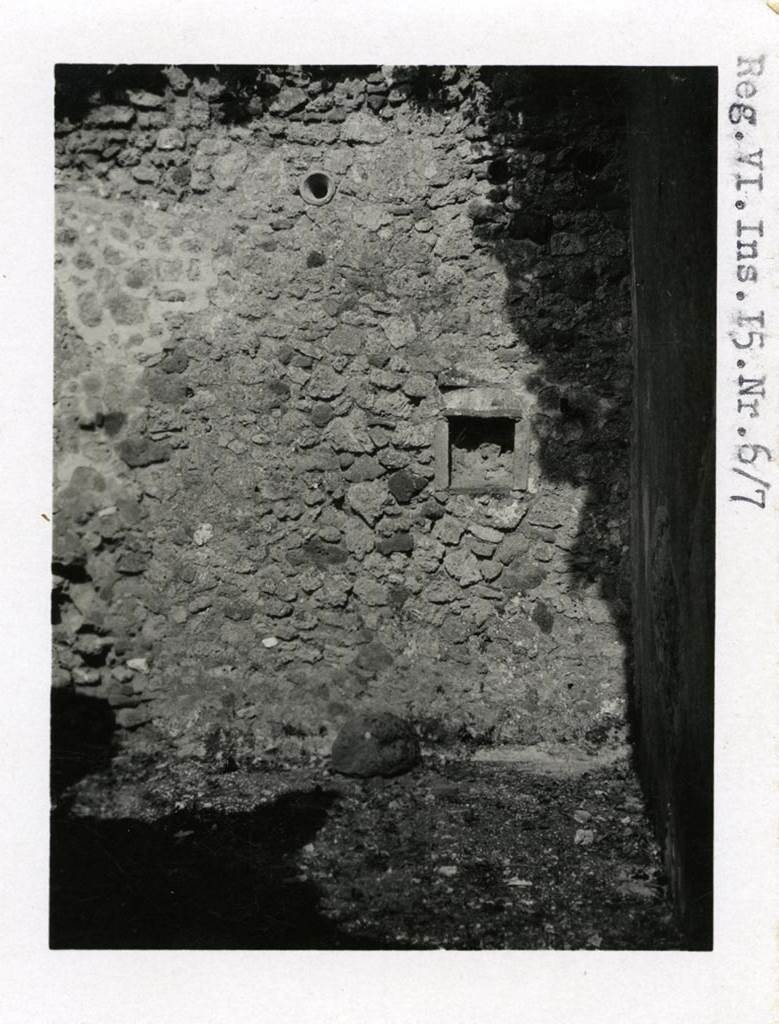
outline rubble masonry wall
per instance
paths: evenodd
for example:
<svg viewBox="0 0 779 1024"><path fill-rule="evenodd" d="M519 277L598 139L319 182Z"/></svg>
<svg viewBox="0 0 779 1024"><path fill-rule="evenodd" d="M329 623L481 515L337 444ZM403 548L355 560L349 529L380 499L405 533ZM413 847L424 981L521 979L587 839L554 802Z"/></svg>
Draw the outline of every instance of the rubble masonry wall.
<svg viewBox="0 0 779 1024"><path fill-rule="evenodd" d="M171 746L183 755L247 757L269 751L325 750L349 711L379 705L409 716L429 741L609 743L624 733L630 309L626 198L619 104L574 76L548 96L543 74L451 69L255 69L251 78L210 69L169 68L114 86L107 75L95 96L60 117L57 127L55 597L55 684L108 699L131 740ZM513 407L515 435L491 419L447 420L447 402L477 403L480 395ZM304 201L299 186L313 172L334 192L322 205Z"/></svg>

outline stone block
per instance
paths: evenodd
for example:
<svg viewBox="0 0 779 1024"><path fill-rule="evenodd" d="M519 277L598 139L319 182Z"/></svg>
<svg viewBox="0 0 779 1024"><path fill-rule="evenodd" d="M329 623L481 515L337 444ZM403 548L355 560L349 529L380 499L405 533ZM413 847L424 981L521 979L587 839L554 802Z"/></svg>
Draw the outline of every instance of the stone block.
<svg viewBox="0 0 779 1024"><path fill-rule="evenodd" d="M233 190L238 183L247 167L248 161L248 154L243 148L233 147L229 152L216 158L211 168L211 173L215 184L221 189L225 191Z"/></svg>
<svg viewBox="0 0 779 1024"><path fill-rule="evenodd" d="M343 725L332 748L331 767L335 772L356 777L392 776L404 773L415 767L420 761L419 742L413 729L407 722L386 711L352 717Z"/></svg>
<svg viewBox="0 0 779 1024"><path fill-rule="evenodd" d="M355 597L359 603L363 603L369 607L381 607L388 604L388 594L386 588L370 577L366 576L361 576L356 580L353 592Z"/></svg>
<svg viewBox="0 0 779 1024"><path fill-rule="evenodd" d="M286 116L303 108L308 101L308 96L303 90L297 87L284 87L277 95L270 108L270 113L282 116Z"/></svg>
<svg viewBox="0 0 779 1024"><path fill-rule="evenodd" d="M146 437L131 437L121 441L117 447L118 453L124 462L131 468L142 467L157 463L168 461L171 454L170 446L164 442L152 440Z"/></svg>
<svg viewBox="0 0 779 1024"><path fill-rule="evenodd" d="M137 728L151 721L153 716L151 709L147 706L142 705L137 707L125 707L118 710L115 715L116 724L121 728L132 730Z"/></svg>
<svg viewBox="0 0 779 1024"><path fill-rule="evenodd" d="M102 320L103 314L102 305L96 293L90 290L80 293L77 300L77 305L78 313L82 323L87 327L95 327L99 325Z"/></svg>
<svg viewBox="0 0 779 1024"><path fill-rule="evenodd" d="M161 129L158 133L156 141L156 148L163 151L170 151L178 149L183 149L185 145L185 137L183 132L177 128L166 127Z"/></svg>
<svg viewBox="0 0 779 1024"><path fill-rule="evenodd" d="M325 436L335 452L348 452L354 454L371 454L374 450L374 444L364 424L357 419L352 417L338 419L329 427Z"/></svg>
<svg viewBox="0 0 779 1024"><path fill-rule="evenodd" d="M493 544L498 544L502 542L504 535L498 530L475 523L468 524L468 530L472 535L480 540Z"/></svg>
<svg viewBox="0 0 779 1024"><path fill-rule="evenodd" d="M386 484L382 481L377 480L352 484L347 490L347 500L350 507L370 526L374 524L380 515L388 494Z"/></svg>
<svg viewBox="0 0 779 1024"><path fill-rule="evenodd" d="M391 666L394 661L393 654L379 641L373 640L360 648L354 662L355 667L362 673L371 676Z"/></svg>
<svg viewBox="0 0 779 1024"><path fill-rule="evenodd" d="M343 375L338 373L326 364L320 364L315 370L310 379L307 388L307 392L311 397L321 399L331 399L342 394L346 386L346 381Z"/></svg>
<svg viewBox="0 0 779 1024"><path fill-rule="evenodd" d="M164 107L165 103L165 96L156 95L144 90L138 91L128 91L128 99L133 106L143 109L158 109Z"/></svg>
<svg viewBox="0 0 779 1024"><path fill-rule="evenodd" d="M380 553L386 555L397 552L410 553L414 548L414 539L411 534L404 532L399 532L386 539L376 543L376 550Z"/></svg>
<svg viewBox="0 0 779 1024"><path fill-rule="evenodd" d="M321 567L345 563L348 558L348 550L339 544L329 543L318 537L309 539L300 547L287 553L287 561L292 565L313 565Z"/></svg>
<svg viewBox="0 0 779 1024"><path fill-rule="evenodd" d="M387 485L390 492L399 504L407 504L427 486L428 481L424 478L404 469L402 469L392 474L388 479Z"/></svg>
<svg viewBox="0 0 779 1024"><path fill-rule="evenodd" d="M446 555L444 559L444 566L449 575L458 580L462 586L466 586L481 581L482 577L478 561L471 551L459 548Z"/></svg>
<svg viewBox="0 0 779 1024"><path fill-rule="evenodd" d="M385 141L389 136L389 130L381 121L367 112L353 112L347 115L341 127L341 140L344 142L369 144L374 145Z"/></svg>
<svg viewBox="0 0 779 1024"><path fill-rule="evenodd" d="M132 107L126 106L115 106L107 105L105 106L99 106L90 113L87 119L88 124L100 126L122 126L129 125L135 117L135 112Z"/></svg>
<svg viewBox="0 0 779 1024"><path fill-rule="evenodd" d="M361 482L375 480L385 474L385 469L376 459L366 455L360 455L354 462L345 473L345 478L350 482Z"/></svg>
<svg viewBox="0 0 779 1024"><path fill-rule="evenodd" d="M148 300L139 296L133 295L116 288L107 297L106 304L116 324L123 326L130 326L142 323L147 316Z"/></svg>
<svg viewBox="0 0 779 1024"><path fill-rule="evenodd" d="M435 525L432 532L434 537L446 545L455 545L459 543L465 529L465 526L453 517L446 514Z"/></svg>

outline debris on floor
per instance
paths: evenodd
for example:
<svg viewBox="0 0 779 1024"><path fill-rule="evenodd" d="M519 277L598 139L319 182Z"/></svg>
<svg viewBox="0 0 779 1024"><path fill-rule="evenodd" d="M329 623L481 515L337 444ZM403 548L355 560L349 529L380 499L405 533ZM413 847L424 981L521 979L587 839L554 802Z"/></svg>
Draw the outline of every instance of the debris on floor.
<svg viewBox="0 0 779 1024"><path fill-rule="evenodd" d="M364 780L335 775L323 758L305 764L269 763L221 774L205 774L200 764L116 758L111 770L84 778L53 812L52 945L56 947L197 948L552 949L677 949L685 946L673 922L657 849L644 813L638 784L627 761L586 771L537 773L521 763L490 763L428 752L421 766L402 776Z"/></svg>

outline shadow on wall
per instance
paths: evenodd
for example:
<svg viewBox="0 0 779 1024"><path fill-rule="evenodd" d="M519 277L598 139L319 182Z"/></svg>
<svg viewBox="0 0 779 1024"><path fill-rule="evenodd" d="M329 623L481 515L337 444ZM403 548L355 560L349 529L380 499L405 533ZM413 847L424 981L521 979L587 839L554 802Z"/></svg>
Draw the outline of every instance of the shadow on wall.
<svg viewBox="0 0 779 1024"><path fill-rule="evenodd" d="M68 688L60 688L51 691L50 748L50 790L52 802L56 803L68 788L87 775L107 769L110 765L114 751L115 715L107 701L81 695Z"/></svg>
<svg viewBox="0 0 779 1024"><path fill-rule="evenodd" d="M504 228L476 225L482 240L492 240L494 255L503 263L507 279L506 311L519 339L538 368L528 381L538 400L533 422L540 473L549 483L588 488L577 537L567 557L572 586L581 590L593 586L608 603L625 640L629 641L630 593L628 546L631 371L629 220L623 100L620 80L615 72L592 69L531 69L513 73L497 72L493 80L489 136L505 146L508 155L492 161L493 200L514 210ZM517 109L522 111L521 128L510 128Z"/></svg>
<svg viewBox="0 0 779 1024"><path fill-rule="evenodd" d="M82 121L95 106L105 104L126 104L128 90L158 94L164 92L169 80L163 72L163 65L135 65L61 64L56 66L55 89L55 120L59 122L70 121L74 123ZM239 125L249 122L269 99L279 91L274 66L240 65L197 65L182 64L175 66L185 75L205 82L217 75L220 84L218 94L211 97L214 114L222 124ZM318 74L335 82L368 74L376 68L372 65L317 66ZM424 76L428 69L416 69Z"/></svg>
<svg viewBox="0 0 779 1024"><path fill-rule="evenodd" d="M100 819L54 814L52 824L52 860L50 914L50 948L220 948L289 949L380 948L343 934L318 911L319 889L311 882L301 878L293 855L319 831L336 796L332 791L286 793L272 804L247 813L221 814L214 812L180 813L149 823L128 819Z"/></svg>
<svg viewBox="0 0 779 1024"><path fill-rule="evenodd" d="M614 69L580 68L483 68L480 77L486 87L482 140L491 148L489 201L473 207L474 234L502 265L506 276L505 313L517 337L517 350L506 354L506 360L524 359L536 367L526 382L538 402L532 420L540 476L551 485L587 489L577 534L566 558L570 594L603 597L626 648L626 675L630 681L631 639L629 521L632 355L628 193L624 72ZM450 109L443 68L409 69L413 95L421 109Z"/></svg>

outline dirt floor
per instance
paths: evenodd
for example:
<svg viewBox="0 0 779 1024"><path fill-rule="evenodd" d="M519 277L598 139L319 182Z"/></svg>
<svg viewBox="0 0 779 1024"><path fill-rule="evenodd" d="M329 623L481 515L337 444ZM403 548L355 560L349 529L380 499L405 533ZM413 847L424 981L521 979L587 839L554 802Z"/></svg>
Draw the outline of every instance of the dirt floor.
<svg viewBox="0 0 779 1024"><path fill-rule="evenodd" d="M501 756L427 753L420 768L394 779L359 781L331 774L326 759L316 758L305 764L276 763L212 774L197 764L125 756L63 791L52 813L51 945L55 948L584 949L683 949L683 941L673 924L656 845L651 837L636 779L626 760L602 761L507 753Z"/></svg>

